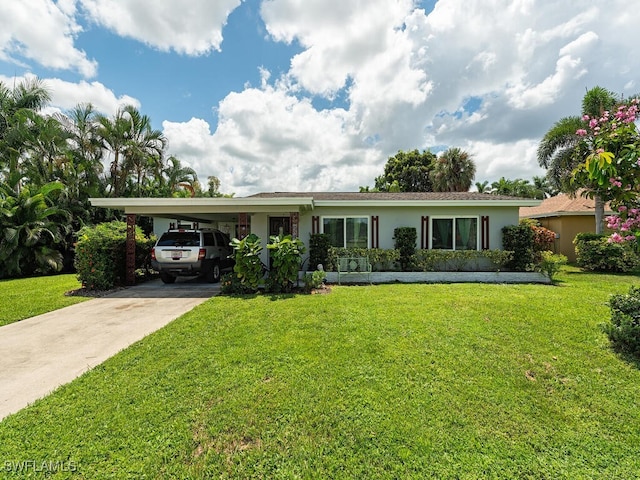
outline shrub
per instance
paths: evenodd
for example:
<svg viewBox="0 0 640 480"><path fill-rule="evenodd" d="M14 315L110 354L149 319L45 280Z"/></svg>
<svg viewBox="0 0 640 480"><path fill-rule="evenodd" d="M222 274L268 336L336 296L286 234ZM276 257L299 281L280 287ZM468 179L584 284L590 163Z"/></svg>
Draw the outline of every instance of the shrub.
<svg viewBox="0 0 640 480"><path fill-rule="evenodd" d="M231 242L235 252L235 259L234 272L244 289L248 292L253 292L257 291L264 275L266 269L259 256L262 249L260 238L256 234L251 234L241 240L234 238Z"/></svg>
<svg viewBox="0 0 640 480"><path fill-rule="evenodd" d="M627 294L620 294L612 296L609 302L611 313L610 323L603 325L603 330L608 336L614 347L618 349L632 354L636 356L640 356L640 287L636 286L632 286Z"/></svg>
<svg viewBox="0 0 640 480"><path fill-rule="evenodd" d="M327 273L323 270L315 270L315 271L305 274L304 279L305 286L304 288L306 292L310 292L314 289L320 288L323 284Z"/></svg>
<svg viewBox="0 0 640 480"><path fill-rule="evenodd" d="M350 247L351 248L330 247L329 252L329 260L327 264L325 270L330 271L337 271L337 258L342 257L367 257L372 266L372 271L397 271L397 267L396 263L399 258L399 254L398 250L392 249L373 249Z"/></svg>
<svg viewBox="0 0 640 480"><path fill-rule="evenodd" d="M525 225L532 229L534 233L533 244L534 252L538 253L551 250L555 241L556 236L554 232L540 225L538 220L525 218L520 220L519 225Z"/></svg>
<svg viewBox="0 0 640 480"><path fill-rule="evenodd" d="M520 271L529 271L533 269L535 263L534 244L534 231L527 224L507 226L502 228L504 250L513 252L513 257L505 266L511 270Z"/></svg>
<svg viewBox="0 0 640 480"><path fill-rule="evenodd" d="M278 236L271 236L267 248L271 253L271 268L267 280L267 289L272 292L278 293L283 292L290 292L297 281L301 262L301 257L305 250L304 244L301 240L292 238L290 234L281 238Z"/></svg>
<svg viewBox="0 0 640 480"><path fill-rule="evenodd" d="M225 273L221 278L221 292L224 294L228 294L232 295L237 294L244 294L251 293L254 291L242 284L237 274L233 272Z"/></svg>
<svg viewBox="0 0 640 480"><path fill-rule="evenodd" d="M316 234L311 234L309 242L309 261L308 270L315 270L319 264L322 264L325 269L326 269L329 263L329 250L331 246L329 237L326 234L318 233Z"/></svg>
<svg viewBox="0 0 640 480"><path fill-rule="evenodd" d="M78 239L76 246L75 267L80 281L85 288L93 290L105 290L124 283L126 276L126 223L118 220L93 226L85 226L77 233ZM135 234L136 248L136 269L146 267L149 261L150 252L155 242L155 238L149 238L144 235L140 227L136 226Z"/></svg>
<svg viewBox="0 0 640 480"><path fill-rule="evenodd" d="M567 256L560 254L555 254L550 251L544 251L540 253L540 262L538 266L539 270L544 274L553 282L555 275L560 272L561 267L567 263Z"/></svg>
<svg viewBox="0 0 640 480"><path fill-rule="evenodd" d="M468 250L455 251L445 250L418 250L414 255L412 261L417 270L426 272L431 271L493 271L500 270L512 257L512 252L501 250L486 250L482 251Z"/></svg>
<svg viewBox="0 0 640 480"><path fill-rule="evenodd" d="M394 234L393 238L395 241L395 248L399 253L399 261L402 271L407 271L411 270L412 258L416 251L417 233L417 228L409 227L394 228Z"/></svg>
<svg viewBox="0 0 640 480"><path fill-rule="evenodd" d="M609 236L604 234L584 233L579 233L574 240L577 264L585 270L589 271L612 272L620 272L622 273L632 271L638 267L640 263L640 258L630 244L609 242Z"/></svg>

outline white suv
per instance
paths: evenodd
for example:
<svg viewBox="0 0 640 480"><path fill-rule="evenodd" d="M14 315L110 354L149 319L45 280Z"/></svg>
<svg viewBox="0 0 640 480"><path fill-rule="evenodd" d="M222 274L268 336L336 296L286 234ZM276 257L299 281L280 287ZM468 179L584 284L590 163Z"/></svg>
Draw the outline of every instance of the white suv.
<svg viewBox="0 0 640 480"><path fill-rule="evenodd" d="M152 267L159 272L163 283L174 283L177 276L203 276L209 283L219 282L222 270L230 268L234 266L233 249L230 245L230 240L228 236L219 230L208 229L196 230L177 229L165 232L158 240L151 253L151 259Z"/></svg>

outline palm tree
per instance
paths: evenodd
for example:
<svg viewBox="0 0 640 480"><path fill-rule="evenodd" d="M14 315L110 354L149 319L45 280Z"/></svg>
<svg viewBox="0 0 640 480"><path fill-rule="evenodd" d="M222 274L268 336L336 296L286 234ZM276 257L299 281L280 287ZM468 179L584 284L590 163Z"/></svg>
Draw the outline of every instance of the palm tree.
<svg viewBox="0 0 640 480"><path fill-rule="evenodd" d="M31 110L23 110L20 115L24 127L23 132L23 145L24 149L22 171L30 184L40 186L58 180L66 180L66 165L69 159L69 146L67 142L70 137L69 133L55 117L45 116Z"/></svg>
<svg viewBox="0 0 640 480"><path fill-rule="evenodd" d="M170 156L167 161L167 165L162 172L162 178L161 193L165 196L172 196L186 190L189 192L189 196L195 196L196 188L198 180L195 170L190 167L182 165L180 160L174 156Z"/></svg>
<svg viewBox="0 0 640 480"><path fill-rule="evenodd" d="M572 185L571 180L574 169L583 162L587 153L579 151L580 137L575 133L580 129L584 128L586 122L580 117L573 116L563 118L556 122L543 138L538 147L537 154L538 161L541 166L547 169L547 176L552 187L559 191L574 194L581 187L593 190L596 207L596 232L601 234L603 230L604 202L598 192L598 185ZM606 110L611 110L620 99L612 92L597 86L586 92L582 102L582 116L598 117Z"/></svg>
<svg viewBox="0 0 640 480"><path fill-rule="evenodd" d="M78 196L83 192L89 194L103 194L98 191L101 184L101 175L103 168L102 160L103 154L102 142L98 132L99 125L98 120L98 115L91 103L77 105L65 115L58 118L70 135L70 149L72 158L73 176L76 181L74 185L67 185L68 188L74 187Z"/></svg>
<svg viewBox="0 0 640 480"><path fill-rule="evenodd" d="M475 185L476 188L479 193L490 193L491 188L490 187L489 182L485 180L486 181L480 182L476 182Z"/></svg>
<svg viewBox="0 0 640 480"><path fill-rule="evenodd" d="M457 147L453 147L446 150L438 157L431 173L431 178L433 185L433 190L441 192L465 192L469 190L475 177L476 167L471 155Z"/></svg>
<svg viewBox="0 0 640 480"><path fill-rule="evenodd" d="M549 182L549 179L545 176L533 176L533 186L536 192L536 199L542 199L557 195L558 191L554 188L553 188Z"/></svg>
<svg viewBox="0 0 640 480"><path fill-rule="evenodd" d="M69 220L69 214L64 210L54 206L54 194L63 190L62 183L54 182L33 190L28 186L24 186L18 194L11 185L0 184L0 278L38 273L46 273L61 270L63 259L57 247L62 240L66 225Z"/></svg>
<svg viewBox="0 0 640 480"><path fill-rule="evenodd" d="M24 80L11 88L0 82L0 171L6 168L5 180L20 175L18 171L20 159L24 149L24 134L25 130L24 119L26 111L39 112L50 101L50 94L42 81L36 78Z"/></svg>
<svg viewBox="0 0 640 480"><path fill-rule="evenodd" d="M124 161L122 167L123 179L133 174L135 178L135 183L137 192L137 196L141 196L142 187L146 182L147 177L162 169L163 164L162 162L164 149L166 146L166 139L160 130L154 130L151 125L151 119L146 115L142 115L138 110L130 106L125 108L129 118L130 124L130 129L124 151Z"/></svg>

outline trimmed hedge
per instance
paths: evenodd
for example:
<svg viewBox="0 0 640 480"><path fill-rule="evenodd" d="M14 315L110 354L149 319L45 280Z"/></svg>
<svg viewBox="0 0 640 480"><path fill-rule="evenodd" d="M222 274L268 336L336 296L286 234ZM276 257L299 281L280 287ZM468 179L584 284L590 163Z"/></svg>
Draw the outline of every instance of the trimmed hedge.
<svg viewBox="0 0 640 480"><path fill-rule="evenodd" d="M328 235L321 233L310 234L309 247L309 263L307 266L307 271L312 271L316 270L319 264L322 264L325 271L329 263L329 250L331 246L330 240Z"/></svg>
<svg viewBox="0 0 640 480"><path fill-rule="evenodd" d="M536 262L535 253L535 233L529 225L524 224L507 226L502 228L503 240L503 246L505 250L513 252L513 258L505 265L508 269L516 271L529 271L533 270Z"/></svg>
<svg viewBox="0 0 640 480"><path fill-rule="evenodd" d="M632 271L636 269L640 266L640 257L628 243L615 243L609 241L609 235L604 234L586 233L581 233L576 236L573 243L575 245L577 265L585 270L590 271L623 273Z"/></svg>
<svg viewBox="0 0 640 480"><path fill-rule="evenodd" d="M504 268L506 263L512 258L513 252L500 250L486 250L482 251L470 250L451 251L447 250L418 250L411 256L410 263L413 271L498 271ZM336 258L341 257L368 257L374 271L400 271L399 261L401 253L395 249L388 249L342 248L332 247L329 252L330 261L327 266L327 271L336 271Z"/></svg>
<svg viewBox="0 0 640 480"><path fill-rule="evenodd" d="M325 271L337 271L337 257L367 257L372 266L373 271L397 271L399 266L397 263L400 257L399 251L394 249L387 250L383 249L349 248L331 247L328 252L329 256L327 265L325 267Z"/></svg>
<svg viewBox="0 0 640 480"><path fill-rule="evenodd" d="M118 220L93 226L83 227L77 234L78 240L75 247L75 266L79 279L84 287L91 290L106 290L124 284L126 276L126 223ZM140 227L136 226L135 238L136 242L136 269L142 268L148 265L151 250L155 243L155 238L146 237Z"/></svg>
<svg viewBox="0 0 640 480"><path fill-rule="evenodd" d="M416 228L410 227L400 227L394 229L394 234L393 238L395 241L395 248L399 253L399 261L402 271L410 271L412 268L412 258L416 251L417 236L417 232Z"/></svg>
<svg viewBox="0 0 640 480"><path fill-rule="evenodd" d="M511 260L513 253L509 251L499 250L485 250L481 251L471 250L461 250L457 251L441 250L418 250L413 257L413 263L418 271L428 272L437 271L499 271L503 269L507 263Z"/></svg>

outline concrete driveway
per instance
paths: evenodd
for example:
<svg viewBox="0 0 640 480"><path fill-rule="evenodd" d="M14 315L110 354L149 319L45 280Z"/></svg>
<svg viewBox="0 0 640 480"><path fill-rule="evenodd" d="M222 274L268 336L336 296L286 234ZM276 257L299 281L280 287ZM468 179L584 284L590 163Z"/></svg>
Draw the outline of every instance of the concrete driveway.
<svg viewBox="0 0 640 480"><path fill-rule="evenodd" d="M24 407L84 373L133 343L164 326L192 308L220 292L220 284L210 284L195 280L179 278L174 285L165 285L156 280L122 290L104 297L98 298L0 327L0 420Z"/></svg>

